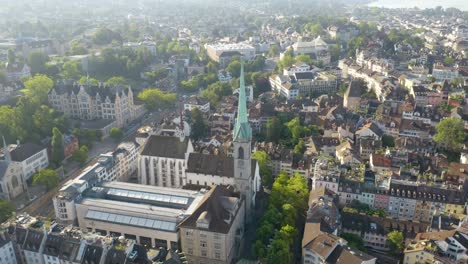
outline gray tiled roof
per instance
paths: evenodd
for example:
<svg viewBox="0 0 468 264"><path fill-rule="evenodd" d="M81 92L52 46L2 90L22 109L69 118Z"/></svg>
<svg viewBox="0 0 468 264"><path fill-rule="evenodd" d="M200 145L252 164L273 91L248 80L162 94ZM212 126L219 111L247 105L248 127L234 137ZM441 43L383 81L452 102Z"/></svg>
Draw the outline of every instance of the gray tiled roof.
<svg viewBox="0 0 468 264"><path fill-rule="evenodd" d="M152 135L148 140L141 154L143 156L167 157L168 158L184 159L187 151L188 144L188 140L180 141L179 137L160 136Z"/></svg>

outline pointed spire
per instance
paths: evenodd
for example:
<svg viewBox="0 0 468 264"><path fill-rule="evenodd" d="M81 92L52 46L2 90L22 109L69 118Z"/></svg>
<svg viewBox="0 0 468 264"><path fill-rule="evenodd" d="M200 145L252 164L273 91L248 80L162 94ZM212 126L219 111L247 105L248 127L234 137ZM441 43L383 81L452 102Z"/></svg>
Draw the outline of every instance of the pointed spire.
<svg viewBox="0 0 468 264"><path fill-rule="evenodd" d="M11 160L11 157L8 146L7 146L4 136L2 136L3 140L4 152L4 160L8 162L12 161Z"/></svg>
<svg viewBox="0 0 468 264"><path fill-rule="evenodd" d="M240 85L239 89L238 110L237 117L234 129L234 133L233 137L234 141L244 141L242 142L250 141L252 136L251 128L248 120L247 113L246 93L245 89L244 68L244 64L242 60L241 64Z"/></svg>

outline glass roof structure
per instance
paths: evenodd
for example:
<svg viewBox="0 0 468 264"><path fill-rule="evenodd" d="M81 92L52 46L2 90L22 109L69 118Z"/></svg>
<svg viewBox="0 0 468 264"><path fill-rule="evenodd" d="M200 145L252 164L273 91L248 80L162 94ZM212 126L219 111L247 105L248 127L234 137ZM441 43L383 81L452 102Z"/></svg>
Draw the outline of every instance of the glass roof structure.
<svg viewBox="0 0 468 264"><path fill-rule="evenodd" d="M86 215L85 218L93 220L103 221L115 224L120 224L138 227L158 230L169 231L176 231L177 224L173 222L157 220L141 217L130 216L119 214L103 212L93 210L89 210Z"/></svg>
<svg viewBox="0 0 468 264"><path fill-rule="evenodd" d="M136 199L162 203L174 204L179 206L183 205L188 205L189 201L189 197L184 197L166 194L153 193L127 190L113 188L109 188L106 195L118 196L116 197Z"/></svg>

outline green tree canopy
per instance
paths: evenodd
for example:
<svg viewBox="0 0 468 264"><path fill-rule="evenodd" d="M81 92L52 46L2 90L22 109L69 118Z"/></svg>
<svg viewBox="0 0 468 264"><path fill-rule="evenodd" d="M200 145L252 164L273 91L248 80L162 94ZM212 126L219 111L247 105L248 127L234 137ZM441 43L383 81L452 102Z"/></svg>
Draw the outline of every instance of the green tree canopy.
<svg viewBox="0 0 468 264"><path fill-rule="evenodd" d="M298 142L294 148L294 153L297 154L304 154L304 152L305 152L307 148L304 141L301 139L299 139Z"/></svg>
<svg viewBox="0 0 468 264"><path fill-rule="evenodd" d="M41 52L31 52L28 59L32 74L45 73L46 71L46 64L49 59L49 57L45 54Z"/></svg>
<svg viewBox="0 0 468 264"><path fill-rule="evenodd" d="M52 131L53 137L52 135L52 140L51 144L52 148L52 156L51 160L53 164L58 167L60 166L64 158L64 150L63 139L63 135L58 128L54 127Z"/></svg>
<svg viewBox="0 0 468 264"><path fill-rule="evenodd" d="M191 112L192 127L191 128L191 138L195 140L197 140L201 139L206 136L207 129L207 125L206 125L201 111L197 108L193 108Z"/></svg>
<svg viewBox="0 0 468 264"><path fill-rule="evenodd" d="M253 159L257 160L257 161L259 165L260 175L262 180L262 184L265 186L269 186L271 185L273 180L272 173L270 166L270 158L266 152L264 151L256 151L252 156Z"/></svg>
<svg viewBox="0 0 468 264"><path fill-rule="evenodd" d="M384 148L389 147L395 147L395 141L393 137L388 135L383 135L382 138L382 145Z"/></svg>
<svg viewBox="0 0 468 264"><path fill-rule="evenodd" d="M88 158L88 147L84 145L82 146L72 154L71 160L78 162L81 166L83 166L85 165Z"/></svg>
<svg viewBox="0 0 468 264"><path fill-rule="evenodd" d="M79 79L79 84L82 85L86 85L88 84L92 86L97 86L99 85L99 81L96 79L91 77L83 76Z"/></svg>
<svg viewBox="0 0 468 264"><path fill-rule="evenodd" d="M226 69L234 78L239 78L240 76L241 67L241 63L239 61L235 60L231 61L233 62L228 63L230 64L226 67Z"/></svg>
<svg viewBox="0 0 468 264"><path fill-rule="evenodd" d="M399 231L394 230L387 234L389 244L390 252L394 255L400 255L404 248L404 240L403 233Z"/></svg>
<svg viewBox="0 0 468 264"><path fill-rule="evenodd" d="M125 87L129 85L128 81L123 77L121 76L115 76L110 78L105 82L106 86L113 87L119 86L123 86Z"/></svg>
<svg viewBox="0 0 468 264"><path fill-rule="evenodd" d="M16 209L14 205L10 202L5 200L0 200L0 222L3 222L7 220L12 216Z"/></svg>
<svg viewBox="0 0 468 264"><path fill-rule="evenodd" d="M123 131L122 130L122 129L114 127L110 131L110 137L116 141L118 141L122 139L124 135Z"/></svg>
<svg viewBox="0 0 468 264"><path fill-rule="evenodd" d="M437 132L434 139L437 143L453 151L457 151L461 149L461 146L466 136L464 129L464 124L462 120L458 118L451 117L444 119L437 124L436 129Z"/></svg>
<svg viewBox="0 0 468 264"><path fill-rule="evenodd" d="M59 177L58 173L54 170L48 169L43 169L45 170L41 170L33 176L33 184L37 186L37 184L45 186L49 190L59 185Z"/></svg>
<svg viewBox="0 0 468 264"><path fill-rule="evenodd" d="M156 108L162 109L170 107L174 105L177 97L178 96L174 93L165 93L160 90L160 89L153 88L149 88L144 90L138 94L138 98L144 102L146 107L149 109L158 109Z"/></svg>
<svg viewBox="0 0 468 264"><path fill-rule="evenodd" d="M94 35L93 36L93 40L95 44L100 45L104 45L109 44L113 41L121 42L122 40L121 36L118 33L111 30L107 28L102 27L98 29L97 29Z"/></svg>
<svg viewBox="0 0 468 264"><path fill-rule="evenodd" d="M282 125L280 121L277 117L272 117L267 123L266 128L266 132L267 140L270 142L278 143L281 137Z"/></svg>
<svg viewBox="0 0 468 264"><path fill-rule="evenodd" d="M51 79L44 75L35 75L35 76L31 78L24 82L24 90L23 90L26 96L30 98L34 103L43 104L47 104L48 100L48 93L53 87L54 83Z"/></svg>
<svg viewBox="0 0 468 264"><path fill-rule="evenodd" d="M80 80L81 76L85 73L83 73L81 65L79 61L68 61L63 64L61 74L60 74L63 79L70 80Z"/></svg>
<svg viewBox="0 0 468 264"><path fill-rule="evenodd" d="M280 54L280 50L278 46L279 45L273 44L275 45L270 46L268 54L268 56L273 57L278 56Z"/></svg>

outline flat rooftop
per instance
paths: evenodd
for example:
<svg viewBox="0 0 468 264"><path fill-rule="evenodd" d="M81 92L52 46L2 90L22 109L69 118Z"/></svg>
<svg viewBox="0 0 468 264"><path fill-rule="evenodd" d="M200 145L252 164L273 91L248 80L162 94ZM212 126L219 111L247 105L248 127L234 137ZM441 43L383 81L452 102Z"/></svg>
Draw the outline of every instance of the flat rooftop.
<svg viewBox="0 0 468 264"><path fill-rule="evenodd" d="M87 207L88 211L85 218L94 220L154 229L170 231L175 231L177 224L188 216L191 215L198 206L205 194L194 191L127 183L121 182L107 182L98 187L94 187L84 193L83 198L79 203Z"/></svg>

